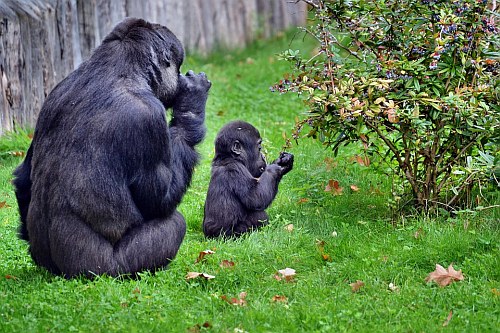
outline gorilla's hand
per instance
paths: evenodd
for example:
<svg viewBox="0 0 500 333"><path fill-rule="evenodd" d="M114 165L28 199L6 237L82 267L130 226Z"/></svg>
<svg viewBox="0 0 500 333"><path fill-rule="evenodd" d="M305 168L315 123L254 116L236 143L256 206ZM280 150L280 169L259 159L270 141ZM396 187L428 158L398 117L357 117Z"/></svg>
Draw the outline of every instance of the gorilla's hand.
<svg viewBox="0 0 500 333"><path fill-rule="evenodd" d="M279 157L274 163L278 165L283 168L282 169L283 175L289 172L293 167L294 157L292 154L285 152L281 152Z"/></svg>
<svg viewBox="0 0 500 333"><path fill-rule="evenodd" d="M191 112L196 115L204 116L205 105L208 96L208 92L211 86L211 82L207 78L206 74L202 72L197 74L190 70L184 75L179 75L178 88L178 93L173 107L174 111L174 116L182 113Z"/></svg>

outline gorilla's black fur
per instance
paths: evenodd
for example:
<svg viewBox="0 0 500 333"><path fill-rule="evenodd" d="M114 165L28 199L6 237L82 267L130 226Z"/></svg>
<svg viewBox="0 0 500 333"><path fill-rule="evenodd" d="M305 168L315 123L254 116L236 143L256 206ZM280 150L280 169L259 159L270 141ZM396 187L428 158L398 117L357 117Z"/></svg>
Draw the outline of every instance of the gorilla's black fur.
<svg viewBox="0 0 500 333"><path fill-rule="evenodd" d="M204 234L208 237L224 236L229 237L237 237L246 232L264 225L268 223L268 216L264 210L269 206L274 199L278 191L278 184L283 176L293 168L293 155L286 153L281 153L279 158L268 166L261 152L261 138L257 129L249 123L241 121L235 121L225 125L219 132L215 141L215 156L212 163L211 179L205 204L203 226Z"/></svg>
<svg viewBox="0 0 500 333"><path fill-rule="evenodd" d="M179 70L184 58L184 51L180 42L172 32L165 27L129 17L117 25L88 60L57 85L48 96L41 109L35 130L33 141L22 164L16 169L14 182L21 218L20 237L29 242L31 255L35 262L53 273L67 276L105 274L113 276L155 269L165 266L174 258L184 237L186 228L184 218L176 209L189 185L198 156L194 148L205 136L205 104L211 83L203 73L181 75ZM173 119L167 125L165 109L173 107Z"/></svg>

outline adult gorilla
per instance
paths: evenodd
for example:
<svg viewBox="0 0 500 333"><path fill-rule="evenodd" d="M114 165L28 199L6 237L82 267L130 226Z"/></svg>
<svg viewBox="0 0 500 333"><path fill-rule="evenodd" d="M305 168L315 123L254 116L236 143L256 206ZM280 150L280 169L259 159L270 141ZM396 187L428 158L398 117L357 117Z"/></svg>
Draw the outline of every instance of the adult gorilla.
<svg viewBox="0 0 500 333"><path fill-rule="evenodd" d="M91 57L55 87L44 102L36 126L33 141L22 164L14 172L14 182L21 218L20 237L29 242L31 255L35 262L53 273L69 277L100 274L117 275L157 269L168 264L175 256L184 237L186 228L184 218L176 209L190 182L198 157L194 148L205 136L205 104L211 84L203 73L196 75L190 71L184 77L179 71L184 58L183 46L173 33L165 27L138 19L129 18L118 24L95 51ZM171 121L167 125L165 109L170 107L174 109Z"/></svg>

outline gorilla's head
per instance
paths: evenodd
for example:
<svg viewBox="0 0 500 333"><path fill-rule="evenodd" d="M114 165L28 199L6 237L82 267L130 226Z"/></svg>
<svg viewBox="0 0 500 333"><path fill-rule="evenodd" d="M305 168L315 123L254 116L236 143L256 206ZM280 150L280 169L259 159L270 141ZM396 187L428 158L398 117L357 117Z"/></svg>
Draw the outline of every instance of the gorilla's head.
<svg viewBox="0 0 500 333"><path fill-rule="evenodd" d="M238 161L245 165L253 177L259 178L266 168L266 161L264 156L261 151L261 146L262 140L259 132L255 127L248 123L243 121L234 121L225 125L219 132L215 141L215 160L233 159Z"/></svg>
<svg viewBox="0 0 500 333"><path fill-rule="evenodd" d="M109 51L108 56L117 59L114 63L121 75L125 77L133 76L138 74L144 78L157 98L163 103L166 108L171 107L178 92L178 82L180 74L180 68L183 62L185 54L182 44L170 30L162 25L150 23L142 19L132 18L127 18L117 25L109 35L107 35L99 49L104 52ZM119 66L121 61L121 69Z"/></svg>

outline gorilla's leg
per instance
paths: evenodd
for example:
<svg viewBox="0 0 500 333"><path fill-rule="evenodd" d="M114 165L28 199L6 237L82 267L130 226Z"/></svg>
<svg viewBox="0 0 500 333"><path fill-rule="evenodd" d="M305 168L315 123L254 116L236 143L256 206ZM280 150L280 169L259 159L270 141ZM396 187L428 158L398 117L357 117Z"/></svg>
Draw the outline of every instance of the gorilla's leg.
<svg viewBox="0 0 500 333"><path fill-rule="evenodd" d="M146 269L154 270L165 266L174 258L178 251L186 232L186 223L184 217L177 211L176 211L167 219L157 219L147 222L132 230L121 240L115 246L116 250L126 263L128 271L134 273Z"/></svg>
<svg viewBox="0 0 500 333"><path fill-rule="evenodd" d="M186 231L186 224L182 215L176 211L170 218L151 220L129 230L125 236L114 245L100 235L96 233L75 216L55 219L50 232L51 240L51 252L53 260L66 277L71 277L83 274L87 276L105 274L116 276L124 272L136 273L143 270L149 269L153 270L167 265L176 255Z"/></svg>
<svg viewBox="0 0 500 333"><path fill-rule="evenodd" d="M248 214L245 220L237 224L233 229L233 233L235 236L239 236L244 233L248 231L255 230L263 226L268 224L268 214L264 211L256 211Z"/></svg>

